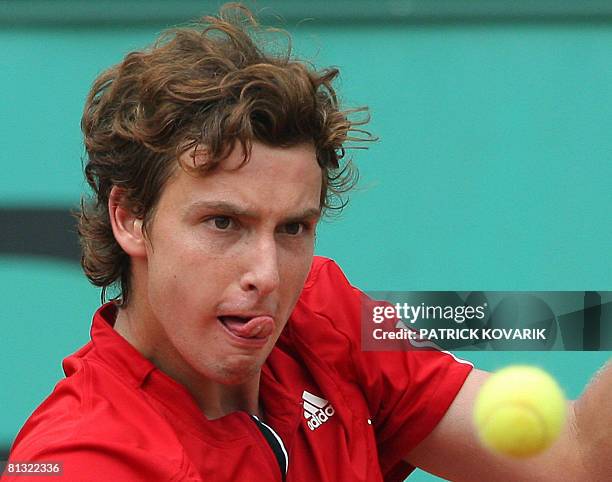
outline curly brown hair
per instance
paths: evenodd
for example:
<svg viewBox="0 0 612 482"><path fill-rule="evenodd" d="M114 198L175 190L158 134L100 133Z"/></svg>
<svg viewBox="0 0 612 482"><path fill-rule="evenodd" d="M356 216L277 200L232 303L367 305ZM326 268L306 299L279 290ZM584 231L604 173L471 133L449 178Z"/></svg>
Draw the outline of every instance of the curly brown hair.
<svg viewBox="0 0 612 482"><path fill-rule="evenodd" d="M358 142L373 140L370 134L359 127L368 121L367 108L342 110L331 82L338 76L338 69L332 68L317 71L309 64L292 58L289 34L283 31L261 27L248 9L238 4L223 6L218 16L206 16L197 24L165 31L149 49L128 53L123 61L103 72L95 81L87 98L81 123L86 151L85 176L93 192L92 198L82 199L78 228L82 249L81 263L86 275L94 285L102 287L102 302L110 286L120 287L120 294L113 299L124 306L128 303L130 292L130 259L114 238L108 212L109 195L113 185L121 189L123 201L143 222L145 231L166 181L177 166L205 175L226 158L238 143L247 163L253 141L275 146L287 147L306 142L313 142L323 175L321 205L323 212L344 207L346 201L340 196L355 184L357 172L350 161L342 162L347 142L353 147L361 147ZM258 40L260 36L278 33L287 35L288 45L283 54L266 52ZM205 147L209 161L199 165L189 166L179 159L184 152ZM355 112L366 113L360 120L349 119Z"/></svg>

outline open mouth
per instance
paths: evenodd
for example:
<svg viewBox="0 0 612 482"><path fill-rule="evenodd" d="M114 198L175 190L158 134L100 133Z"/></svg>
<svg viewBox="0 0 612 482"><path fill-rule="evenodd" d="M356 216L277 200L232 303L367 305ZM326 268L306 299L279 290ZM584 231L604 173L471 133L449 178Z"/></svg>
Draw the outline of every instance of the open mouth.
<svg viewBox="0 0 612 482"><path fill-rule="evenodd" d="M245 339L266 339L271 335L274 329L274 321L272 317L268 316L264 316L246 317L230 315L218 316L219 321L224 325L226 329L236 336Z"/></svg>

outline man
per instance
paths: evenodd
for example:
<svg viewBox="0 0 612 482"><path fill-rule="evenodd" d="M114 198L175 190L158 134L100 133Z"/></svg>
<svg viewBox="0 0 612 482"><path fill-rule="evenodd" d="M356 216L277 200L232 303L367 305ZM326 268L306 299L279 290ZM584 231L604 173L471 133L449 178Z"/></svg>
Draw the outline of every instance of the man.
<svg viewBox="0 0 612 482"><path fill-rule="evenodd" d="M610 415L604 412L612 386L610 369L568 411L571 422L559 442L547 453L526 463L505 460L488 453L477 442L470 423L474 395L488 375L446 353L432 351L380 353L360 351L359 338L362 294L350 285L334 261L312 256L317 220L352 183L351 165L340 165L346 142L371 139L340 108L331 84L338 71L315 71L288 57L266 54L247 32L258 29L247 10L231 6L215 18L207 18L202 29L180 29L149 50L132 53L97 79L88 98L82 123L88 157L86 176L95 196L83 204L80 222L84 270L91 281L104 289L117 285L121 294L94 314L91 342L64 361L66 377L27 422L12 446L11 461L60 461L65 480L92 481L229 481L400 481L417 465L451 480L605 480L610 478Z"/></svg>

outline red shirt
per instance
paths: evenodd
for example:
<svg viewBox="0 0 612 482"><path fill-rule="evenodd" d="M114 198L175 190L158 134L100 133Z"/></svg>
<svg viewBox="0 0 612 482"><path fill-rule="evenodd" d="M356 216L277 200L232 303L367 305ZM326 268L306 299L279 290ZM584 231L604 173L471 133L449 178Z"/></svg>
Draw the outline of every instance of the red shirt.
<svg viewBox="0 0 612 482"><path fill-rule="evenodd" d="M280 436L288 453L287 482L308 481L402 481L413 469L401 459L436 426L461 387L472 366L455 360L451 355L435 351L401 352L365 352L360 348L360 324L362 293L351 286L333 260L316 257L304 289L287 325L261 371L260 396L266 415L265 422ZM107 303L94 315L90 342L62 363L66 376L31 416L15 439L9 460L63 462L63 480L88 481L281 481L281 474L277 460L258 427L246 412L235 412L214 420L206 419L187 390L148 361L112 328L117 308ZM11 480L22 482L28 478L22 475Z"/></svg>

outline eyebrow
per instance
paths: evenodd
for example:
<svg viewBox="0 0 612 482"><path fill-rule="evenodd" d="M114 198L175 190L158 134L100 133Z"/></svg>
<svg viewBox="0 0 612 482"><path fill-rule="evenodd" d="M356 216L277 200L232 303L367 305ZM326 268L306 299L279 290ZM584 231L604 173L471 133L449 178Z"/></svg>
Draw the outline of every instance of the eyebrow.
<svg viewBox="0 0 612 482"><path fill-rule="evenodd" d="M224 201L196 201L188 206L184 212L187 214L199 209L205 209L213 211L219 211L225 214L240 217L254 219L258 217L255 212L232 203ZM310 207L298 212L287 215L283 222L291 222L308 219L318 219L321 215L321 209L317 207Z"/></svg>

